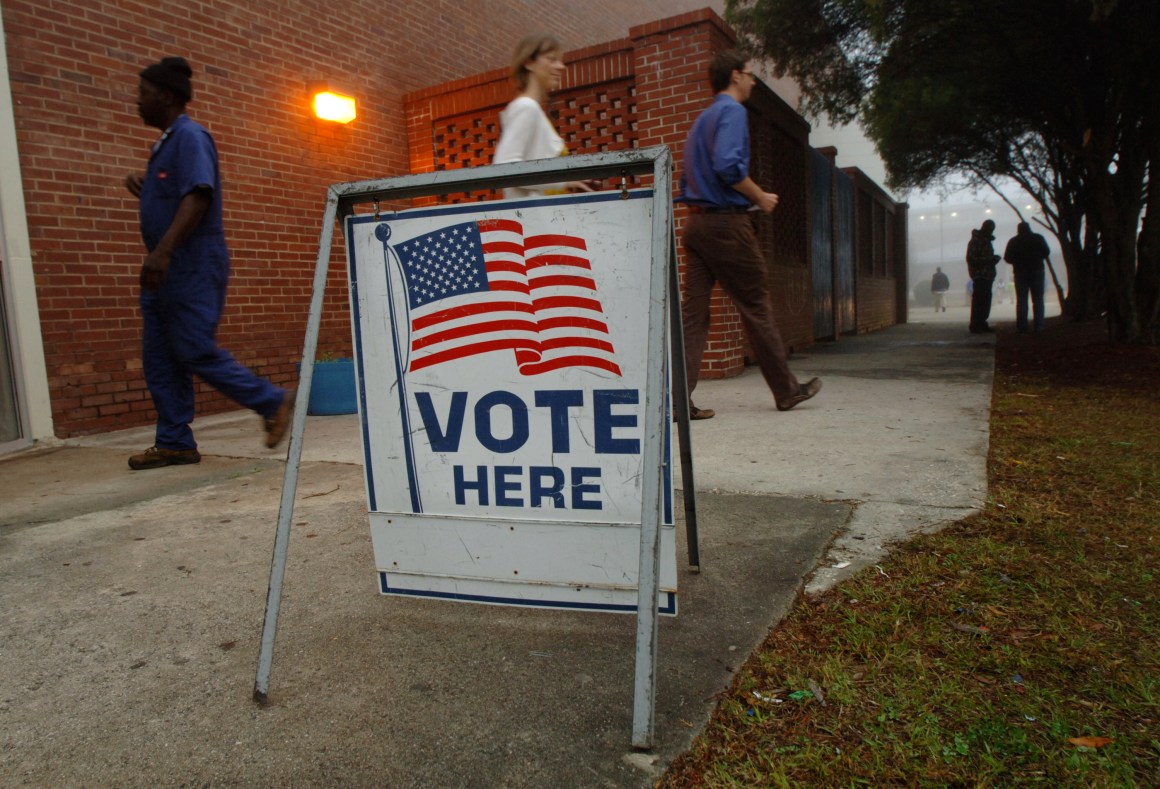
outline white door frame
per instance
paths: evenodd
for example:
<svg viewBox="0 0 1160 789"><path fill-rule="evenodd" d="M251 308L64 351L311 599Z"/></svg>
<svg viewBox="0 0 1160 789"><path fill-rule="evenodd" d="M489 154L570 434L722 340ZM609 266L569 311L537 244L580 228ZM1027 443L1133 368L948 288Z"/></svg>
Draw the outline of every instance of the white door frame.
<svg viewBox="0 0 1160 789"><path fill-rule="evenodd" d="M53 439L54 432L46 366L24 200L2 15L0 15L0 171L5 175L0 181L0 239L3 268L4 312L6 319L22 436L19 440L0 444L0 453Z"/></svg>

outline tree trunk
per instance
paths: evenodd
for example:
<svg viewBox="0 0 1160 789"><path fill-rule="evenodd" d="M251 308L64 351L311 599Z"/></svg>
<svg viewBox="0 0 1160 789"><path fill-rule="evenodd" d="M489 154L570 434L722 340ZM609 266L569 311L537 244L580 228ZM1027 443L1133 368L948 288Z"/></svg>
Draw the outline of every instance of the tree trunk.
<svg viewBox="0 0 1160 789"><path fill-rule="evenodd" d="M1152 179L1149 185L1146 211L1137 249L1136 294L1142 341L1156 345L1160 340L1160 188Z"/></svg>
<svg viewBox="0 0 1160 789"><path fill-rule="evenodd" d="M1092 320L1101 316L1107 308L1107 292L1099 250L1100 237L1094 223L1090 219L1084 223L1083 242L1062 248L1068 273L1068 298L1064 314L1076 321Z"/></svg>
<svg viewBox="0 0 1160 789"><path fill-rule="evenodd" d="M1066 297L1053 266L1051 272L1063 315L1077 319L1083 319L1087 290L1090 286L1090 278L1083 275L1084 262L1083 215L1078 207L1079 195L1060 190L1052 195L1057 221L1053 231L1059 244L1068 282Z"/></svg>
<svg viewBox="0 0 1160 789"><path fill-rule="evenodd" d="M1092 197L1090 218L1094 219L1100 235L1100 257L1106 285L1109 331L1113 341L1123 343L1138 342L1141 338L1141 325L1136 292L1138 226L1143 205L1143 187L1148 159L1141 140L1134 134L1121 139L1114 172L1109 172L1112 160L1108 155L1100 156L1098 150L1113 150L1110 144L1093 145L1086 149L1088 180Z"/></svg>
<svg viewBox="0 0 1160 789"><path fill-rule="evenodd" d="M1084 306L1088 285L1088 278L1084 277L1083 250L1078 245L1066 243L1060 238L1063 261L1067 275L1068 287L1066 299L1060 301L1062 313L1066 316L1079 320L1083 318Z"/></svg>
<svg viewBox="0 0 1160 789"><path fill-rule="evenodd" d="M1113 341L1121 343L1131 343L1140 340L1140 323L1137 308L1135 284L1136 274L1136 219L1132 219L1130 228L1124 228L1125 223L1116 210L1104 205L1101 217L1106 224L1101 234L1101 258L1108 290L1108 309L1109 331Z"/></svg>

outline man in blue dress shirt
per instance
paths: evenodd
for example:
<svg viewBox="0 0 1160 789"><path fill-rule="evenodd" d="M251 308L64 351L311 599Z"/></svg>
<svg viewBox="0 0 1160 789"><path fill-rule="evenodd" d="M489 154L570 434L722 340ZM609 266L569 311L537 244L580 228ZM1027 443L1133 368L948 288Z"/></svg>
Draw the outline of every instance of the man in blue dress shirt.
<svg viewBox="0 0 1160 789"><path fill-rule="evenodd" d="M125 178L127 189L140 200L141 233L148 252L140 273L144 375L158 415L154 447L129 458L129 467L138 470L197 463L201 460L190 426L195 412L193 377L194 373L238 403L263 416L268 448L276 446L283 437L293 412L294 394L258 377L216 344L216 332L224 306L229 273L229 256L223 231L221 187L216 149L209 132L184 114L192 95L191 68L182 57L168 57L141 70L136 108L145 124L164 131L152 149L145 175L133 174Z"/></svg>
<svg viewBox="0 0 1160 789"><path fill-rule="evenodd" d="M742 103L749 98L756 81L746 57L733 49L717 53L709 67L710 84L716 94L713 104L696 119L685 146L680 199L690 207L682 241L686 252L685 293L682 305L686 372L690 396L696 385L709 331L711 294L714 284L719 282L740 313L755 358L780 410L784 412L813 397L823 385L818 377L802 385L788 368L784 346L773 316L766 276L767 265L756 238L750 211L773 212L779 197L760 188L749 175L750 151L748 113ZM709 419L716 413L711 409L698 409L690 402L691 419Z"/></svg>

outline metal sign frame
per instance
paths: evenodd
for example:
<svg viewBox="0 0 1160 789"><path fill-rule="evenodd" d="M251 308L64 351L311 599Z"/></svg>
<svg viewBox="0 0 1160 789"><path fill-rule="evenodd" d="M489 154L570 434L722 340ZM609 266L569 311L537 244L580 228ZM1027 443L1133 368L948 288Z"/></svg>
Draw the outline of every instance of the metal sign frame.
<svg viewBox="0 0 1160 789"><path fill-rule="evenodd" d="M652 248L648 298L648 367L645 378L642 465L657 471L644 477L642 488L632 743L638 749L651 749L654 740L660 546L664 468L665 373L666 335L672 339L673 402L681 445L682 472L691 569L699 570L683 343L680 327L672 205L672 158L667 146L643 149L505 164L337 184L330 186L324 213L300 373L298 404L293 416L275 540L257 674L253 696L259 704L267 701L277 623L306 421L305 403L310 393L326 282L337 221L353 213L356 205L468 191L538 184L562 180L623 179L632 174L653 176ZM670 321L668 335L664 322L667 315Z"/></svg>

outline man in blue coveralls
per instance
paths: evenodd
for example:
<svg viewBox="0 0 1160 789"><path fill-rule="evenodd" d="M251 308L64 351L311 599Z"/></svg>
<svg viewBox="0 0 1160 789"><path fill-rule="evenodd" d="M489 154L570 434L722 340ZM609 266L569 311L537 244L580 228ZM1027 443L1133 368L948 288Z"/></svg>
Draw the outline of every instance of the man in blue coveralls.
<svg viewBox="0 0 1160 789"><path fill-rule="evenodd" d="M742 103L749 99L756 81L746 57L733 49L717 53L709 65L709 78L716 99L695 121L685 145L680 197L690 208L682 240L686 253L685 294L682 306L686 372L690 396L696 385L708 335L712 288L718 281L739 312L758 365L780 411L786 411L815 396L823 384L817 377L802 385L788 368L784 346L774 319L766 277L767 266L755 235L750 210L771 214L778 203L778 195L763 190L749 175L750 150L748 114ZM697 408L690 402L690 419L713 418L714 410Z"/></svg>
<svg viewBox="0 0 1160 789"><path fill-rule="evenodd" d="M224 305L229 273L229 257L223 230L221 188L215 144L206 129L190 119L183 110L192 97L191 68L182 57L168 57L141 70L136 108L145 124L164 131L153 147L145 175L130 174L124 182L131 193L139 198L141 233L148 252L140 272L144 376L158 414L154 447L129 458L129 467L138 470L197 463L201 460L190 426L195 412L193 377L194 373L223 393L264 417L267 447L274 447L283 439L293 412L295 394L257 376L216 344L216 331Z"/></svg>

